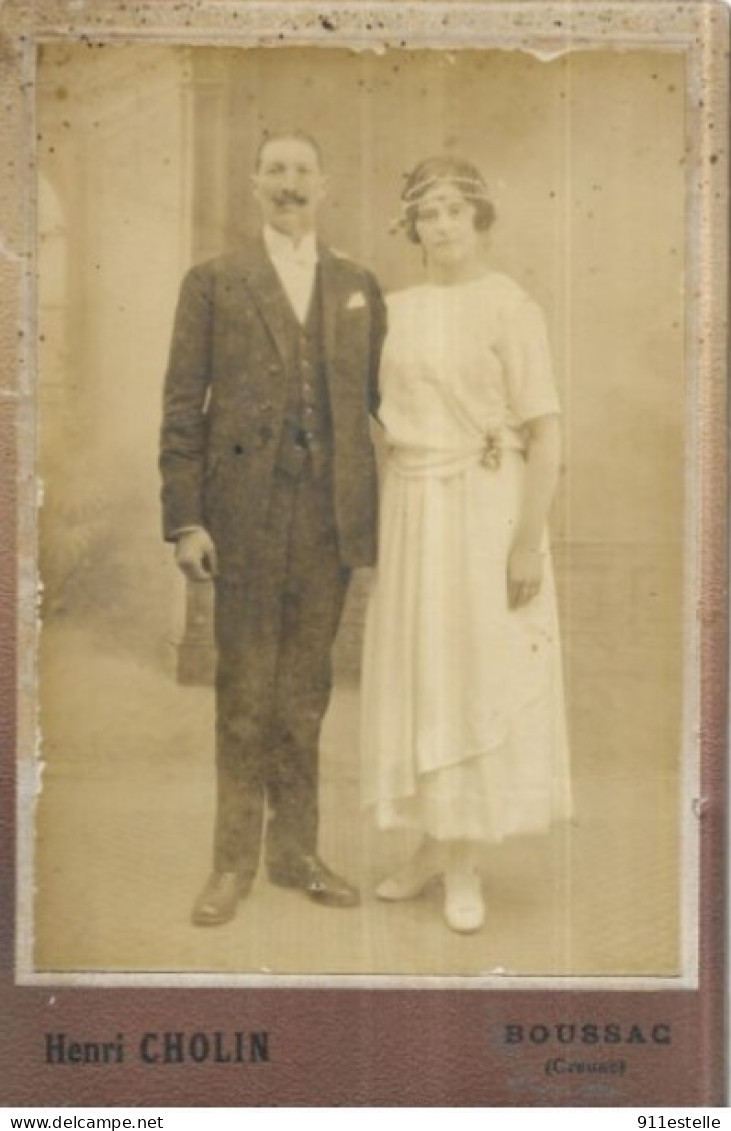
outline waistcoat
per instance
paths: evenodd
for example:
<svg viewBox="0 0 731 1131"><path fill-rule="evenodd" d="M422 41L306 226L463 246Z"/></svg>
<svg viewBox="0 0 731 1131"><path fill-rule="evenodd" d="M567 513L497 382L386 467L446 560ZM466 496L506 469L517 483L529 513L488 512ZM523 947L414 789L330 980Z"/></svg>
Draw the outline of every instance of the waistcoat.
<svg viewBox="0 0 731 1131"><path fill-rule="evenodd" d="M323 338L321 289L318 270L316 275L312 298L305 323L300 324L283 293L282 302L286 308L285 325L288 338L287 356L289 360L286 371L287 397L284 420L276 463L278 468L293 476L299 476L309 460L314 477L320 478L332 468L333 442Z"/></svg>

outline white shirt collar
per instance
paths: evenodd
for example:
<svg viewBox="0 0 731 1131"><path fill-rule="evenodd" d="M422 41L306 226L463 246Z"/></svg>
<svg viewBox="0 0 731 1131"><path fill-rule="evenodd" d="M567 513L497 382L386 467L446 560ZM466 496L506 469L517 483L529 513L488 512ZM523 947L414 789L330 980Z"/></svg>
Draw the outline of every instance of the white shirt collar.
<svg viewBox="0 0 731 1131"><path fill-rule="evenodd" d="M317 260L317 253L316 240L314 232L307 232L296 246L291 238L287 235L278 231L269 225L265 225L263 229L263 237L268 254L272 260L284 260L304 265L314 265Z"/></svg>

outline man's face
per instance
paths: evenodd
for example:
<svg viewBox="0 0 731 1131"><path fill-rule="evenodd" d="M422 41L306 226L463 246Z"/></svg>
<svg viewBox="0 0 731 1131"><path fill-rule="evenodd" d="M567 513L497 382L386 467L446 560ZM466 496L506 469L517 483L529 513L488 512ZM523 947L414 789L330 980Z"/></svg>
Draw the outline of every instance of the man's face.
<svg viewBox="0 0 731 1131"><path fill-rule="evenodd" d="M317 207L325 192L326 180L320 168L317 154L308 142L301 138L274 138L265 144L261 152L257 172L253 175L254 195L261 208L264 222L283 233L297 239L314 228Z"/></svg>

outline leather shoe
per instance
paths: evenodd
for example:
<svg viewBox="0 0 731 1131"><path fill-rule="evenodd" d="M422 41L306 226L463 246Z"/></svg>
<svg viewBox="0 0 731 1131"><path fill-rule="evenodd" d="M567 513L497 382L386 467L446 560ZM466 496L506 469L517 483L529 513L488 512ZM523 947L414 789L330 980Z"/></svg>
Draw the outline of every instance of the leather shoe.
<svg viewBox="0 0 731 1131"><path fill-rule="evenodd" d="M238 872L212 872L195 902L191 917L193 924L197 926L212 926L221 925L233 919L236 914L239 900L247 894L250 886Z"/></svg>
<svg viewBox="0 0 731 1131"><path fill-rule="evenodd" d="M360 904L359 892L343 878L332 872L317 856L304 855L289 859L285 862L269 865L268 873L271 882L278 886L301 890L313 901L330 907L351 907Z"/></svg>

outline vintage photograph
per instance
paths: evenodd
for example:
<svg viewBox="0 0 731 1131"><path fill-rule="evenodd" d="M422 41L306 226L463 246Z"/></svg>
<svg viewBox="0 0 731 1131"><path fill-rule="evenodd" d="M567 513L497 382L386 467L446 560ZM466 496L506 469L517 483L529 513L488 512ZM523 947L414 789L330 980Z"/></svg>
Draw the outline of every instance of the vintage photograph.
<svg viewBox="0 0 731 1131"><path fill-rule="evenodd" d="M697 977L698 749L693 587L696 567L694 367L688 364L689 151L687 56L661 45L569 45L565 50L216 46L67 41L40 44L36 86L38 374L36 453L39 484L37 687L37 772L21 803L20 976L105 977L356 978L499 985L503 979L592 979L693 986Z"/></svg>

